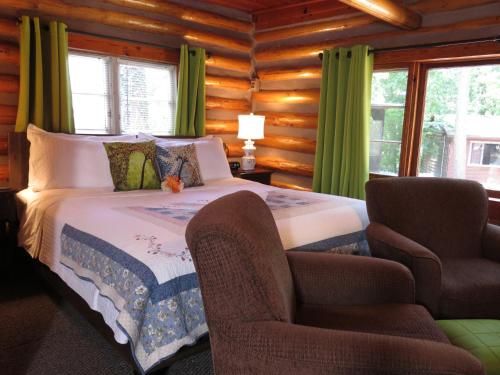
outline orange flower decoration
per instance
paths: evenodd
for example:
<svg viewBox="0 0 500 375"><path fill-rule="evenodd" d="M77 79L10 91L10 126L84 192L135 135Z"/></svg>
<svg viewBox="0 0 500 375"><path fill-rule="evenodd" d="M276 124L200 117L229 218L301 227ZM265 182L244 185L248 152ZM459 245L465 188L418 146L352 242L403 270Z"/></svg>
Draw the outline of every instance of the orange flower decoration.
<svg viewBox="0 0 500 375"><path fill-rule="evenodd" d="M174 193L178 193L182 191L184 187L184 184L182 180L177 176L167 176L167 177L162 183L162 190L167 191L171 191Z"/></svg>

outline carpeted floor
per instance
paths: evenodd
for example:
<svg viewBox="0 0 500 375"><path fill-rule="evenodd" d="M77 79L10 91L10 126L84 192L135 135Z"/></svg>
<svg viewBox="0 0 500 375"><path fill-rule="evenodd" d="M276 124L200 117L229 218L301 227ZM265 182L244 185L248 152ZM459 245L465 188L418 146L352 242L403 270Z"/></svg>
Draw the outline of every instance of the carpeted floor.
<svg viewBox="0 0 500 375"><path fill-rule="evenodd" d="M39 375L70 374L74 375L85 374L133 374L133 368L116 348L103 337L80 313L74 306L54 293L33 270L30 263L25 260L18 260L7 269L1 270L0 291L0 374L7 375L34 374ZM173 364L163 375L205 375L212 374L210 351L206 350L188 357Z"/></svg>

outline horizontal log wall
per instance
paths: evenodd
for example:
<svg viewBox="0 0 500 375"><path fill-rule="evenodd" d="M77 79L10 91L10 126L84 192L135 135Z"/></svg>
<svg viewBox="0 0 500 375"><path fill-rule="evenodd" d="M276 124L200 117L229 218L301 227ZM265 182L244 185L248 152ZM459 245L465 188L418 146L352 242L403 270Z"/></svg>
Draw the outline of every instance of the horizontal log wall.
<svg viewBox="0 0 500 375"><path fill-rule="evenodd" d="M11 16L13 11L19 14L39 15L43 18L57 19L67 22L69 30L68 41L71 50L94 53L147 61L177 64L179 60L179 45L183 43L206 48L207 133L221 135L236 144L237 114L250 112L250 78L252 71L250 54L252 25L250 16L245 17L240 14L230 16L188 7L162 0L144 0L140 2L129 0L108 0L86 4L71 5L70 1L56 0L6 0L0 9L0 185L6 185L8 177L7 158L8 154L7 133L13 130L17 111L17 99L19 88L18 70L19 60L18 36L19 30L16 19ZM241 145L237 145L240 151L232 150L236 157L241 156Z"/></svg>
<svg viewBox="0 0 500 375"><path fill-rule="evenodd" d="M491 0L460 0L451 2L446 0L421 0L409 8L423 15L424 26L415 30L402 30L381 23L373 18L357 12L346 13L343 19L323 20L301 25L292 25L276 29L266 30L262 27L258 28L255 38L257 43L255 49L256 73L260 81L260 92L255 92L252 97L253 108L255 112L266 116L265 139L256 141L258 164L262 167L276 169L272 183L277 186L311 188L321 79L321 62L317 55L324 50L337 46L357 44L370 44L375 47L386 47L430 43L458 39L469 39L500 34L500 5ZM383 66L399 61L407 62L416 58L425 61L431 61L437 55L442 56L445 48L451 59L465 49L483 57L491 53L498 54L500 46L494 42L477 45L466 45L455 47L443 47L436 53L431 49L417 50L417 57L415 50L380 53L375 56L376 65Z"/></svg>

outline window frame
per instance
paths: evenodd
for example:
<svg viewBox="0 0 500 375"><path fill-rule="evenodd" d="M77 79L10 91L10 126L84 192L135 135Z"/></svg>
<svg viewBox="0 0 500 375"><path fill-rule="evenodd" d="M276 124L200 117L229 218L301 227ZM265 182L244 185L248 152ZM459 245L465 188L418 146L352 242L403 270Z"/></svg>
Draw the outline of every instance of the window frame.
<svg viewBox="0 0 500 375"><path fill-rule="evenodd" d="M155 61L144 59L127 57L103 53L69 48L69 55L75 55L105 59L109 60L109 73L108 71L109 87L108 100L110 109L108 113L110 127L103 132L98 134L111 135L122 134L121 129L120 93L120 88L119 84L120 76L120 64L123 63L131 64L141 66L149 66L158 68L167 66L171 67L175 70L174 75L174 95L177 91L178 83L178 65L167 61ZM90 133L81 133L85 135ZM168 134L167 136L174 135L172 134Z"/></svg>
<svg viewBox="0 0 500 375"><path fill-rule="evenodd" d="M477 140L470 140L469 143L470 146L469 149L467 161L467 166L475 167L492 168L500 168L500 165L490 164L479 164L471 162L472 154L472 146L473 144L492 145L499 145L500 147L500 141L498 142L487 141ZM481 160L483 160L484 154L484 146L481 152Z"/></svg>

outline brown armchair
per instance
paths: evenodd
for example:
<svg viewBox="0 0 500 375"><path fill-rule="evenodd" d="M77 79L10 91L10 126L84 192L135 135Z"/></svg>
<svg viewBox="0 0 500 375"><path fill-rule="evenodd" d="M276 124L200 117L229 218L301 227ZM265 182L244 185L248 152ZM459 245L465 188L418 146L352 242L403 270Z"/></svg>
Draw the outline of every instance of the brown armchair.
<svg viewBox="0 0 500 375"><path fill-rule="evenodd" d="M188 224L186 238L197 272L208 324L215 371L217 375L263 374L483 374L482 365L468 353L451 345L424 308L414 304L414 281L408 269L398 263L370 258L319 253L285 252L273 217L265 202L254 193L243 191L223 197L203 208Z"/></svg>
<svg viewBox="0 0 500 375"><path fill-rule="evenodd" d="M410 268L416 281L416 302L424 305L435 317L446 318L493 318L500 319L500 227L487 223L488 201L484 188L478 183L472 181L453 179L405 177L371 180L366 185L366 199L369 217L371 222L367 229L367 237L372 254L377 257L398 261Z"/></svg>

